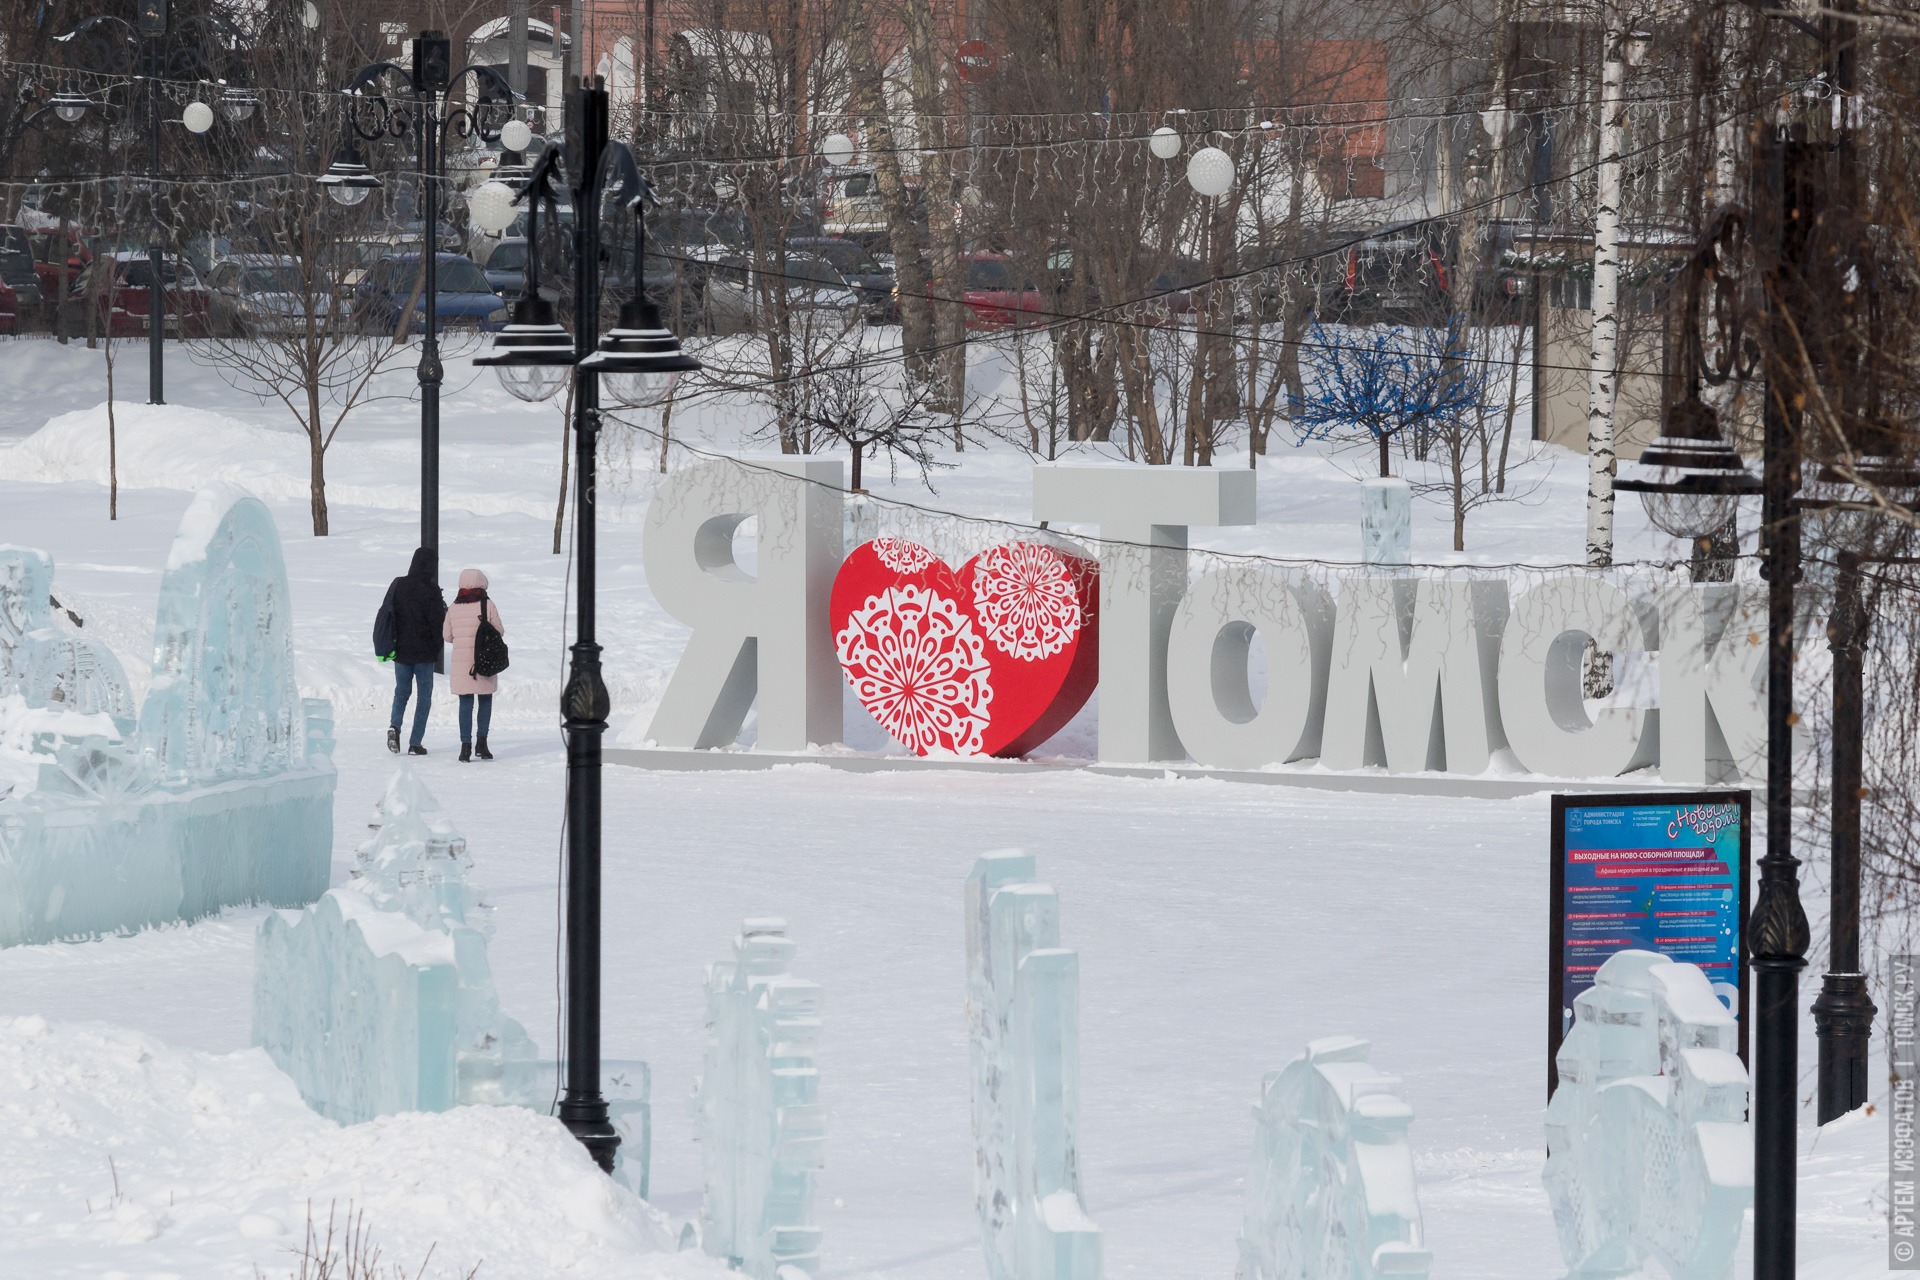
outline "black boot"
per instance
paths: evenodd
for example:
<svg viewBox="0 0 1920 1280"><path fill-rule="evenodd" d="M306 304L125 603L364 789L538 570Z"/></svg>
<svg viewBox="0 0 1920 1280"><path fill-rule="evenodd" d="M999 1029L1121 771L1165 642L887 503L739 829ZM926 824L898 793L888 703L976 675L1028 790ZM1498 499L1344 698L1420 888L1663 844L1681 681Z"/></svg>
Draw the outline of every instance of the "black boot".
<svg viewBox="0 0 1920 1280"><path fill-rule="evenodd" d="M472 757L473 748L471 743L463 741L460 748L459 759L460 762L469 762Z"/></svg>
<svg viewBox="0 0 1920 1280"><path fill-rule="evenodd" d="M474 754L477 759L488 762L494 758L488 747L486 738L482 736L475 741Z"/></svg>
<svg viewBox="0 0 1920 1280"><path fill-rule="evenodd" d="M411 756L424 756L428 754L427 750L423 745L415 744L409 746L407 754Z"/></svg>
<svg viewBox="0 0 1920 1280"><path fill-rule="evenodd" d="M387 737L387 749L392 753L397 754L401 751L400 738L400 729L396 727L390 727Z"/></svg>

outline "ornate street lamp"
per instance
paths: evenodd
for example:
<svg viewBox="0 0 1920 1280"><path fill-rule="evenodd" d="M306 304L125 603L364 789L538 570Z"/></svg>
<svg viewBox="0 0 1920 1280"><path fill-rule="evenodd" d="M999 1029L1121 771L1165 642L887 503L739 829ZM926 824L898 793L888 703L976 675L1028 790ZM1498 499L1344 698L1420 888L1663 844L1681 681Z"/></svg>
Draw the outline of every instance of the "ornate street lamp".
<svg viewBox="0 0 1920 1280"><path fill-rule="evenodd" d="M444 145L449 131L464 137L488 133L490 122L504 123L515 97L503 78L489 66L473 65L453 71L451 40L441 31L422 30L412 43L410 67L384 61L360 69L345 88L350 139L318 182L342 205L359 204L370 190L381 185L359 156L355 141L413 138L423 206L422 261L422 350L416 373L421 393L421 545L438 552L440 392L444 377L438 342L438 278L440 189L445 180ZM475 80L477 98L471 107L450 102L452 87L470 75ZM377 90L383 80L399 85L404 98L390 98Z"/></svg>
<svg viewBox="0 0 1920 1280"><path fill-rule="evenodd" d="M507 327L477 364L495 368L509 392L529 401L551 397L571 376L576 485L577 633L561 703L567 737L566 1074L559 1116L603 1169L611 1171L618 1143L600 1087L601 746L611 708L595 636L597 463L601 374L607 376L609 393L630 403L652 403L681 373L698 368L644 298L644 191L628 147L607 137L608 97L601 78L567 93L565 154L549 147L514 201L475 197L472 208L491 221L523 199L529 214L526 286ZM616 170L636 219L635 297L623 307L620 323L601 342L598 337L600 294L599 211ZM571 339L538 288L540 205L557 206L553 182L563 165L576 213L571 226L575 321Z"/></svg>

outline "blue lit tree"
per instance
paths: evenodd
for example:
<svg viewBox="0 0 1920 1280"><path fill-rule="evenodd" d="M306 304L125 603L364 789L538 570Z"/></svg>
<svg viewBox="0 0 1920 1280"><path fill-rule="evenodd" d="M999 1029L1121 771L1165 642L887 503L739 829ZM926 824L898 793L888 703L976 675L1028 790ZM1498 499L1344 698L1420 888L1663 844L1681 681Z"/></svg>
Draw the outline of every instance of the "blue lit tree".
<svg viewBox="0 0 1920 1280"><path fill-rule="evenodd" d="M1349 329L1333 335L1316 321L1303 351L1305 396L1293 414L1293 426L1300 443L1322 439L1371 437L1377 444L1381 477L1390 476L1389 445L1396 437L1409 436L1419 452L1438 435L1484 412L1490 387L1489 362L1467 342L1464 322L1456 316L1443 327Z"/></svg>

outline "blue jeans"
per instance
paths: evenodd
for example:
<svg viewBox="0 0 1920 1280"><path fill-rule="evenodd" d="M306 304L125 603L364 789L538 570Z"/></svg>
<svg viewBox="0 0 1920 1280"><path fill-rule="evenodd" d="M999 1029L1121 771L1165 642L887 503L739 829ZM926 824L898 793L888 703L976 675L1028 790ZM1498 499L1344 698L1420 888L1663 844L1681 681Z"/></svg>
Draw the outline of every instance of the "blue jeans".
<svg viewBox="0 0 1920 1280"><path fill-rule="evenodd" d="M474 702L477 697L479 706L478 737L483 741L487 738L490 723L493 694L459 694L458 699L458 716L461 742L465 744L472 740Z"/></svg>
<svg viewBox="0 0 1920 1280"><path fill-rule="evenodd" d="M396 730L402 726L410 694L417 690L417 694L410 745L418 747L422 744L432 699L435 664L429 661L421 663L394 663L396 686L392 706L390 724Z"/></svg>

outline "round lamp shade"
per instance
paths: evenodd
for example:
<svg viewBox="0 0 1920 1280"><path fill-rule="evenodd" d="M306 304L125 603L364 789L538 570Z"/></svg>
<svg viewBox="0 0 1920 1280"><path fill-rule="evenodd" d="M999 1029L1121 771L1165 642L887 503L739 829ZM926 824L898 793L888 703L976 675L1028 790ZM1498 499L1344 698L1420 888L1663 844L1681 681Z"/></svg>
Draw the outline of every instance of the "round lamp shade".
<svg viewBox="0 0 1920 1280"><path fill-rule="evenodd" d="M849 164L854 158L855 148L851 139L846 134L836 133L825 138L821 143L820 152L823 158L831 165L842 166Z"/></svg>
<svg viewBox="0 0 1920 1280"><path fill-rule="evenodd" d="M195 101L186 106L183 112L182 123L190 132L199 135L204 134L212 128L215 117L214 109L205 102Z"/></svg>
<svg viewBox="0 0 1920 1280"><path fill-rule="evenodd" d="M473 190L468 199L469 215L476 227L485 232L496 233L503 231L514 222L516 211L514 207L515 194L511 187L499 181L488 181Z"/></svg>
<svg viewBox="0 0 1920 1280"><path fill-rule="evenodd" d="M1169 160L1178 155L1182 148L1182 139L1178 131L1170 127L1163 126L1154 130L1149 139L1149 149L1154 156L1163 160Z"/></svg>
<svg viewBox="0 0 1920 1280"><path fill-rule="evenodd" d="M1208 197L1221 197L1233 188L1235 177L1233 160L1223 149L1209 146L1195 152L1189 159L1187 167L1187 180L1196 193Z"/></svg>
<svg viewBox="0 0 1920 1280"><path fill-rule="evenodd" d="M531 128L524 122L516 119L508 121L500 130L500 143L505 150L523 152L530 146L533 136Z"/></svg>

